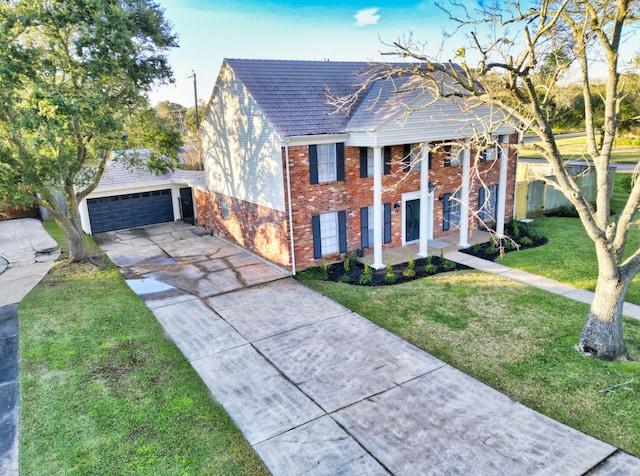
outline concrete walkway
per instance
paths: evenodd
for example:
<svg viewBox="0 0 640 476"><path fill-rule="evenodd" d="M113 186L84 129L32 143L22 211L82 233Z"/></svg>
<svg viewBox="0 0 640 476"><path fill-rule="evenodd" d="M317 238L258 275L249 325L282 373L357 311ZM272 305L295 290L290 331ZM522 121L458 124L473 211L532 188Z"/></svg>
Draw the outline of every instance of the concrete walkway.
<svg viewBox="0 0 640 476"><path fill-rule="evenodd" d="M143 230L116 233L108 240L98 236L109 256L120 265L131 287L139 294L274 475L476 474L481 475L512 474L569 475L594 474L640 474L640 460L527 408L417 348L331 300L289 278L283 278L258 259L210 236L171 240L182 232L153 229L151 233ZM251 280L243 278L243 267L256 267L245 273Z"/></svg>
<svg viewBox="0 0 640 476"><path fill-rule="evenodd" d="M18 457L19 388L18 371L18 321L17 314L18 304L31 289L45 276L59 255L57 244L46 232L39 220L28 218L0 222L0 475L17 475L19 470Z"/></svg>

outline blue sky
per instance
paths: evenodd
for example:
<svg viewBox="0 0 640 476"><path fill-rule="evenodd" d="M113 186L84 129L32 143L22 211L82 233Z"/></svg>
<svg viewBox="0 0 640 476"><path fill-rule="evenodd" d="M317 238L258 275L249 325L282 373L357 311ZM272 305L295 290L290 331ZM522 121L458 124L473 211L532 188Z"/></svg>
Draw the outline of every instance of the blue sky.
<svg viewBox="0 0 640 476"><path fill-rule="evenodd" d="M434 4L433 0L397 2L393 0L372 0L332 1L307 0L300 2L289 0L159 0L161 7L165 9L165 15L179 36L180 47L170 52L169 56L176 80L176 84L156 88L151 95L152 105L164 99L189 106L194 104L192 71L196 71L197 79L198 97L206 102L211 94L223 58L241 58L358 61L381 60L380 52L390 50L382 42L390 43L402 36L413 36L415 41L426 41L435 50L439 49L443 28L446 24L446 17Z"/></svg>

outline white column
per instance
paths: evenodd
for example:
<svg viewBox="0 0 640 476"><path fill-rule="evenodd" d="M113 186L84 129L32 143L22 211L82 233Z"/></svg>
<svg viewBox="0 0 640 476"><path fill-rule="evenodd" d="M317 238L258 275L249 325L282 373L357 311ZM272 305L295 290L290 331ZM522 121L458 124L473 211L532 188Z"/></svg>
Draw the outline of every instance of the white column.
<svg viewBox="0 0 640 476"><path fill-rule="evenodd" d="M383 216L382 199L382 147L375 147L373 151L374 169L373 190L374 224L373 222L374 232L374 258L371 266L375 269L383 269L385 266L382 257L382 220Z"/></svg>
<svg viewBox="0 0 640 476"><path fill-rule="evenodd" d="M500 166L497 207L496 215L496 234L501 239L504 235L504 220L506 204L507 177L508 167L508 158L509 148L503 148L500 157Z"/></svg>
<svg viewBox="0 0 640 476"><path fill-rule="evenodd" d="M462 180L461 193L460 216L460 233L458 245L464 248L470 246L468 242L469 226L469 203L470 161L470 151L467 149L463 149L461 153L462 155Z"/></svg>
<svg viewBox="0 0 640 476"><path fill-rule="evenodd" d="M429 194L429 203L428 226L428 239L433 240L433 236L434 230L433 231L434 216L435 202L434 204L435 196L435 191Z"/></svg>
<svg viewBox="0 0 640 476"><path fill-rule="evenodd" d="M429 223L429 208L430 210L428 185L429 179L428 156L428 144L423 144L420 159L420 204L419 227L419 249L418 256L425 258L428 256Z"/></svg>

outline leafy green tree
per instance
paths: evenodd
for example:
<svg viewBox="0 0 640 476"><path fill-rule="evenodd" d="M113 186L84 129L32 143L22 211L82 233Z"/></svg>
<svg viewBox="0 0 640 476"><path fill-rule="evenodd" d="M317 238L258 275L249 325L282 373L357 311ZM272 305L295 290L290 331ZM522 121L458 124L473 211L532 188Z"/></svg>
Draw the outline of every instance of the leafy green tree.
<svg viewBox="0 0 640 476"><path fill-rule="evenodd" d="M594 298L578 341L579 348L587 354L604 359L627 357L622 328L622 311L627 288L640 269L640 249L627 249L629 229L639 226L634 217L640 203L640 180L636 180L627 203L619 216L612 218L610 211L611 184L609 178L612 148L619 126L620 103L625 93L619 62L623 40L640 18L640 3L632 0L542 0L535 2L479 2L472 8L463 2L452 1L449 13L457 31L464 30L470 41L467 48L458 48L454 61L442 61L437 54L429 55L425 47L406 40L396 41L390 54L415 60L404 65L390 64L384 69L374 69L360 89L360 95L373 82L400 74L412 74L423 78L423 85L436 99L453 101L466 111L474 111L478 105L487 105L489 110L502 110L502 120L493 115L491 126L493 134L506 121L521 129L534 131L543 140L539 151L552 167L553 175L547 182L563 193L576 209L587 233L595 247L599 272ZM583 193L566 166L556 144L546 107L555 92L554 80L570 63L576 65L575 78L580 87L587 139L587 157L593 164L597 178L597 197L594 205ZM606 75L601 91L592 79L594 55L605 67ZM349 108L359 98L349 97L335 103L340 107ZM601 113L593 99L599 92L602 96Z"/></svg>
<svg viewBox="0 0 640 476"><path fill-rule="evenodd" d="M0 2L0 196L14 203L33 197L50 212L62 229L69 244L71 261L89 260L77 207L79 202L96 187L112 151L134 146L156 150L158 135L154 133L127 135L149 116L137 111L148 108L146 94L154 83L170 82L174 79L166 57L167 50L176 46L176 37L165 19L163 10L154 2L147 0L15 0ZM60 193L68 203L66 211L54 198ZM156 161L154 166L171 166L168 162Z"/></svg>

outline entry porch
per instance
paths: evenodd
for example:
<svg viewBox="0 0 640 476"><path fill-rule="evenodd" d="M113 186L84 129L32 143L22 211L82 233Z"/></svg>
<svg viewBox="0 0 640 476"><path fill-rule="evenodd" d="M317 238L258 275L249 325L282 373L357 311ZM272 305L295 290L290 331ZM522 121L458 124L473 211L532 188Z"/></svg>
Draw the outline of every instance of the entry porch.
<svg viewBox="0 0 640 476"><path fill-rule="evenodd" d="M416 259L420 258L419 253L419 242L409 244L385 249L382 250L382 261L385 265L389 264L394 265L407 262L410 255ZM463 248L458 244L460 240L460 234L457 232L433 239L428 239L428 256L440 256L440 252L445 253ZM472 246L477 243L485 243L490 241L490 233L485 231L477 230L473 230L468 237L468 243ZM359 258L360 262L370 265L374 262L374 253L372 249L365 250L364 257Z"/></svg>

